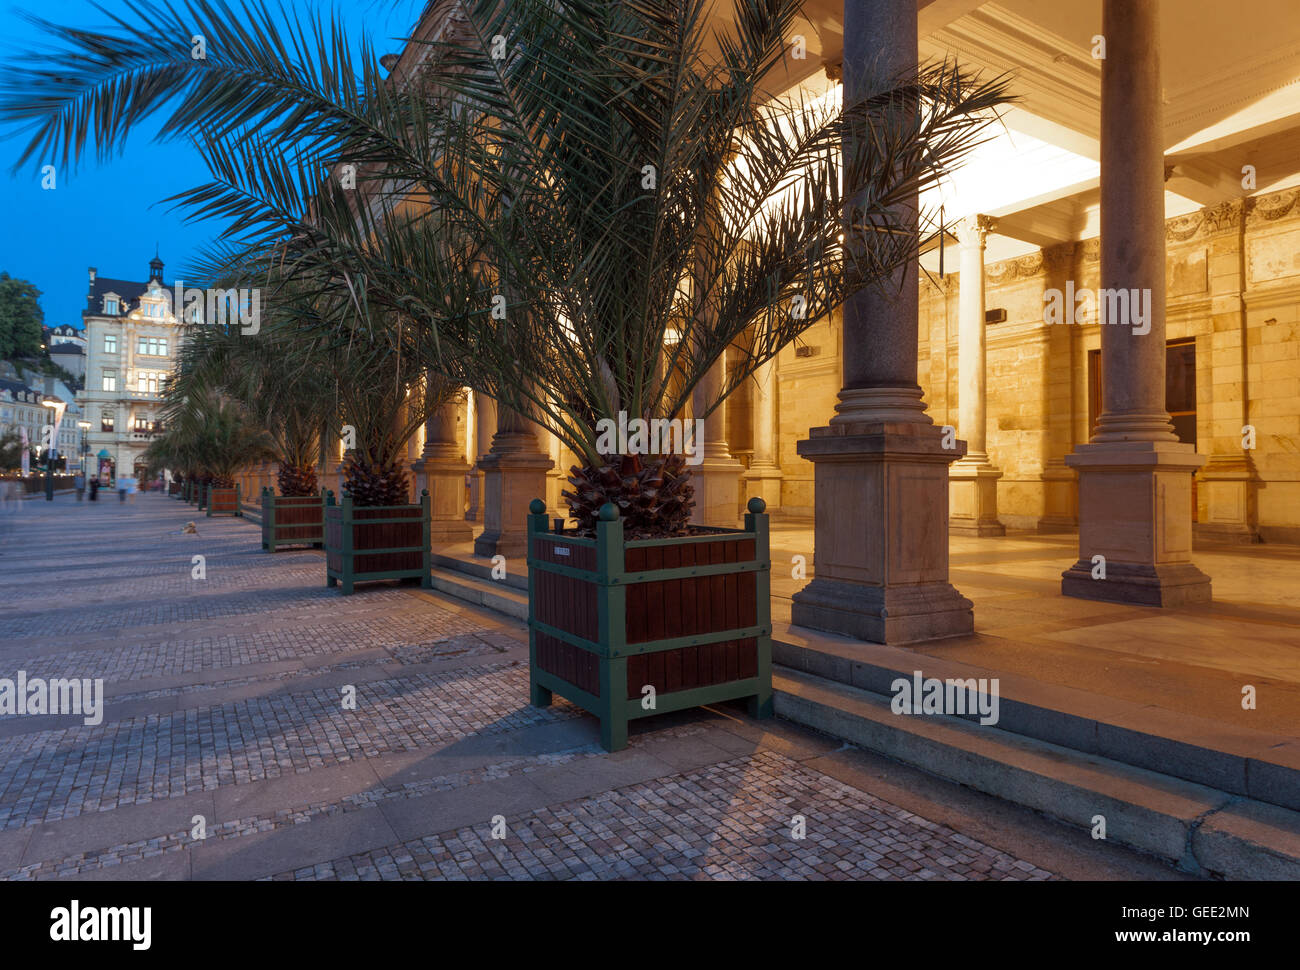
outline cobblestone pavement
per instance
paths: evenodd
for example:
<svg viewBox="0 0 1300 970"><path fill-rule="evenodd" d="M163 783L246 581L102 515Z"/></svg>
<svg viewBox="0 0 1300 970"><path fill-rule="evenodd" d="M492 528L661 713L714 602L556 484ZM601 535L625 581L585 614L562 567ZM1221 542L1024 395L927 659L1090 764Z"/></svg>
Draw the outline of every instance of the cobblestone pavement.
<svg viewBox="0 0 1300 970"><path fill-rule="evenodd" d="M378 584L347 598L326 587L319 551L261 552L256 525L241 520L200 518L192 508L155 494L126 503L29 502L0 514L0 678L102 677L107 698L101 724L73 715L0 715L0 877L312 879L1050 879L1060 874L892 803L819 767L836 746L790 725L756 724L730 708L670 714L636 726L628 750L610 756L599 747L596 721L563 700L543 711L527 705L526 637L520 625L411 587ZM204 556L204 578L194 579L194 556ZM180 534L187 520L197 521L198 535Z"/></svg>

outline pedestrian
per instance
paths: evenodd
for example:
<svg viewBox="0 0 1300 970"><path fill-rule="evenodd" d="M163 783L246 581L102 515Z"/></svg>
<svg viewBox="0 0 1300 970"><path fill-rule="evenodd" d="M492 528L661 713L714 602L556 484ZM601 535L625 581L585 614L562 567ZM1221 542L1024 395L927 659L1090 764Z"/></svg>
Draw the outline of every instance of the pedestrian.
<svg viewBox="0 0 1300 970"><path fill-rule="evenodd" d="M96 501L100 483L97 476L90 479L89 488L89 501Z"/></svg>
<svg viewBox="0 0 1300 970"><path fill-rule="evenodd" d="M77 502L83 501L86 484L85 474L79 471L74 478L74 485L76 492Z"/></svg>
<svg viewBox="0 0 1300 970"><path fill-rule="evenodd" d="M125 503L127 494L127 480L125 476L119 476L117 480L117 488L119 495L119 499L120 503Z"/></svg>

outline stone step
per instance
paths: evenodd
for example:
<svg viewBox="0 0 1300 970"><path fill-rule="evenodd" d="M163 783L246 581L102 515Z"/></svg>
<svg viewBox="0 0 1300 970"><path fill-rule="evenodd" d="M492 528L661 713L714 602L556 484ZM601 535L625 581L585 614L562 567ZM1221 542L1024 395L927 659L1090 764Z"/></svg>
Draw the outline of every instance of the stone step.
<svg viewBox="0 0 1300 970"><path fill-rule="evenodd" d="M1300 879L1300 813L1139 767L946 715L894 714L888 697L802 672L779 668L774 675L776 713L832 736L985 793L1037 810L1064 823L1092 830L1103 816L1106 840L1156 855L1189 872L1238 879Z"/></svg>
<svg viewBox="0 0 1300 970"><path fill-rule="evenodd" d="M1241 727L1070 687L1055 685L947 658L930 657L914 651L821 634L779 623L774 624L773 659L776 664L886 697L892 694L891 685L897 678L911 680L915 671L940 679L994 679L999 681L999 730L1168 775L1251 799L1300 812L1300 742L1295 738Z"/></svg>
<svg viewBox="0 0 1300 970"><path fill-rule="evenodd" d="M525 587L523 592L505 580L497 581L490 579L490 567L486 578L453 569L436 566L431 570L432 589L452 597L526 622L528 618L528 595Z"/></svg>
<svg viewBox="0 0 1300 970"><path fill-rule="evenodd" d="M504 584L527 593L528 587L528 572L525 558L521 557L516 561L507 559L506 566L507 571L504 579L496 580L492 577L493 566L490 559L474 557L467 552L462 555L451 555L434 551L430 556L435 567L439 567L497 585Z"/></svg>

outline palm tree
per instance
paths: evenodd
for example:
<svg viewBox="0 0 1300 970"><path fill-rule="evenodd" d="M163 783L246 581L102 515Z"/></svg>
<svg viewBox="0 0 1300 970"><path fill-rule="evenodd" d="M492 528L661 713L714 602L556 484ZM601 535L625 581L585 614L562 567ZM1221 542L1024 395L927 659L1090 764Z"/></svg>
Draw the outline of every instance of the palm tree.
<svg viewBox="0 0 1300 970"><path fill-rule="evenodd" d="M269 435L278 470L279 493L288 496L314 495L318 489L316 466L321 440L333 423L337 412L331 396L321 390L334 379L319 355L304 355L275 337L275 333L241 334L237 328L221 326L191 326L178 357L177 369L168 387L175 395L199 398L213 390L237 400L251 417Z"/></svg>
<svg viewBox="0 0 1300 970"><path fill-rule="evenodd" d="M643 528L670 535L684 530L689 507L680 456L621 454L601 438L602 421L680 416L698 383L730 347L737 361L701 418L756 369L856 290L883 283L919 250L898 213L965 158L1007 98L1004 81L982 82L947 64L930 65L869 100L841 109L835 98L771 97L767 87L787 51L800 0L734 0L728 27L715 32L707 0L487 0L469 3L462 29L428 47L418 73L398 85L383 76L372 49L355 50L338 25L312 20L305 39L290 37L259 7L240 25L212 0L195 0L183 9L149 5L146 37L125 19L109 34L49 28L79 53L75 58L24 60L0 76L0 116L36 124L27 155L78 157L89 141L112 150L143 117L167 109L164 134L196 130L214 180L180 197L181 203L228 215L241 244L220 254L222 264L281 270L307 283L322 306L320 322L350 343L391 349L537 420L582 456L569 501L581 524L611 497ZM209 36L208 60L195 63L177 37ZM361 192L319 175L349 165Z"/></svg>
<svg viewBox="0 0 1300 970"><path fill-rule="evenodd" d="M151 470L160 467L180 467L189 475L205 480L214 487L231 489L239 472L250 465L273 455L270 436L239 403L214 390L193 397L180 395L169 388L163 407L166 429L145 451L146 463Z"/></svg>

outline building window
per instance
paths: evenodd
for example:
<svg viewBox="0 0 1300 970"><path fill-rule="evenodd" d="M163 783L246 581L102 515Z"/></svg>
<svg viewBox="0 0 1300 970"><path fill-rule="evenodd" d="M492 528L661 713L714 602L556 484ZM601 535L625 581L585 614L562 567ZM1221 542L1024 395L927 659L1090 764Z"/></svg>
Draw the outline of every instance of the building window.
<svg viewBox="0 0 1300 970"><path fill-rule="evenodd" d="M104 334L104 352L108 354L115 354L118 352L117 347L117 334Z"/></svg>
<svg viewBox="0 0 1300 970"><path fill-rule="evenodd" d="M103 371L102 382L102 390L110 392L116 392L117 376L116 370L109 370L107 369Z"/></svg>
<svg viewBox="0 0 1300 970"><path fill-rule="evenodd" d="M1166 358L1166 392L1165 406L1180 442L1195 446L1197 442L1196 411L1196 360L1194 340L1167 341ZM1089 434L1095 433L1097 422L1105 406L1102 393L1104 385L1100 350L1090 350L1088 357L1089 383Z"/></svg>
<svg viewBox="0 0 1300 970"><path fill-rule="evenodd" d="M1181 340L1168 343L1166 362L1166 408L1169 412L1176 434L1181 442L1197 446L1196 373L1195 340Z"/></svg>
<svg viewBox="0 0 1300 970"><path fill-rule="evenodd" d="M142 337L138 338L138 354L148 356L167 356L167 342L166 338L154 337Z"/></svg>
<svg viewBox="0 0 1300 970"><path fill-rule="evenodd" d="M137 391L155 394L159 393L165 376L165 372L156 372L144 371L139 373L137 380Z"/></svg>
<svg viewBox="0 0 1300 970"><path fill-rule="evenodd" d="M115 413L108 411L104 411L101 416L101 432L113 432L115 429Z"/></svg>
<svg viewBox="0 0 1300 970"><path fill-rule="evenodd" d="M115 298L110 297L104 299L104 311L105 315L117 315L119 312L119 301Z"/></svg>

